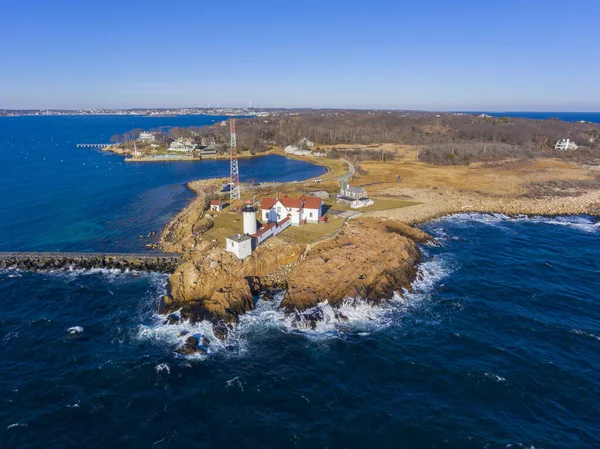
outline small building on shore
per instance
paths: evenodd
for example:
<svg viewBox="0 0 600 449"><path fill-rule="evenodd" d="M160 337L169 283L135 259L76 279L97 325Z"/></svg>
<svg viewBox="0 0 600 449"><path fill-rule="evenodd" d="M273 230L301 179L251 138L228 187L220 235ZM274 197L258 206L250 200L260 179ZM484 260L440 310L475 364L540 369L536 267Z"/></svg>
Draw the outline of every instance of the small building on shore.
<svg viewBox="0 0 600 449"><path fill-rule="evenodd" d="M325 200L330 198L330 196L328 192L326 191L316 191L310 193L309 196L319 198L322 200Z"/></svg>
<svg viewBox="0 0 600 449"><path fill-rule="evenodd" d="M201 149L200 154L201 157L206 158L213 158L217 156L217 150L213 147L209 147Z"/></svg>
<svg viewBox="0 0 600 449"><path fill-rule="evenodd" d="M156 141L156 137L153 133L144 131L139 134L139 135L137 140L142 143L152 143Z"/></svg>
<svg viewBox="0 0 600 449"><path fill-rule="evenodd" d="M299 156L309 156L311 155L311 151L300 149L295 145L289 145L285 147L284 152L288 154L291 154Z"/></svg>
<svg viewBox="0 0 600 449"><path fill-rule="evenodd" d="M190 153L196 149L197 145L190 139L179 138L171 143L167 151L182 152L186 152Z"/></svg>
<svg viewBox="0 0 600 449"><path fill-rule="evenodd" d="M576 150L579 148L578 147L575 143L570 141L570 139L559 139L555 145L554 148L556 150L562 150L560 151L567 150Z"/></svg>
<svg viewBox="0 0 600 449"><path fill-rule="evenodd" d="M222 209L222 201L219 199L215 200L211 200L210 204L210 208L211 212L220 212Z"/></svg>
<svg viewBox="0 0 600 449"><path fill-rule="evenodd" d="M299 198L291 198L287 196L281 198L267 197L262 199L261 206L261 216L263 223L278 223L283 220L289 215L291 218L291 225L296 226L307 223L319 223L322 216L322 202L321 198L315 197L309 197L304 195Z"/></svg>
<svg viewBox="0 0 600 449"><path fill-rule="evenodd" d="M226 238L226 250L235 254L238 258L242 260L251 255L252 251L252 237L248 235L244 234L235 234Z"/></svg>
<svg viewBox="0 0 600 449"><path fill-rule="evenodd" d="M367 191L362 187L356 187L350 186L347 182L343 182L340 189L340 193L337 198L337 202L340 204L344 204L348 205L353 208L359 208L368 206L375 203L369 199Z"/></svg>
<svg viewBox="0 0 600 449"><path fill-rule="evenodd" d="M314 147L314 143L310 141L310 140L306 138L302 138L298 143L299 148L305 148L303 147L310 148Z"/></svg>

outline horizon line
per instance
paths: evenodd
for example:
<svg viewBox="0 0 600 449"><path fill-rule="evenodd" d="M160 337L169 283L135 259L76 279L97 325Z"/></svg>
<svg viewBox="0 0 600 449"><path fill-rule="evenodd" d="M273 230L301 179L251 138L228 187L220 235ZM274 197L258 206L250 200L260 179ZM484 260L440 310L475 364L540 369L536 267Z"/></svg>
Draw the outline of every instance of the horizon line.
<svg viewBox="0 0 600 449"><path fill-rule="evenodd" d="M181 110L185 109L208 110L230 109L249 110L329 110L374 111L420 112L462 113L570 113L600 113L600 109L595 111L585 110L533 109L424 109L372 107L305 107L283 106L274 107L222 106L215 107L197 106L173 107L136 107L95 107L73 108L0 108L0 111L89 111L96 110L119 111L148 110Z"/></svg>

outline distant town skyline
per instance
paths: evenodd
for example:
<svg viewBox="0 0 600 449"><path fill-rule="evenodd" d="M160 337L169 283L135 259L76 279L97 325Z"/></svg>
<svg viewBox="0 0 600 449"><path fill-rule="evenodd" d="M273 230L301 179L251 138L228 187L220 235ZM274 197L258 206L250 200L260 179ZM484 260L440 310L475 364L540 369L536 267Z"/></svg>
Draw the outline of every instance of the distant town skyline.
<svg viewBox="0 0 600 449"><path fill-rule="evenodd" d="M600 3L589 0L562 1L448 2L437 0L416 3L383 1L363 3L305 1L296 3L201 2L181 1L164 6L160 1L125 1L79 2L9 1L2 5L0 21L0 51L3 56L0 74L0 109L180 108L205 107L248 107L250 100L258 108L335 108L464 111L600 111L600 60L596 57L600 36L597 26Z"/></svg>

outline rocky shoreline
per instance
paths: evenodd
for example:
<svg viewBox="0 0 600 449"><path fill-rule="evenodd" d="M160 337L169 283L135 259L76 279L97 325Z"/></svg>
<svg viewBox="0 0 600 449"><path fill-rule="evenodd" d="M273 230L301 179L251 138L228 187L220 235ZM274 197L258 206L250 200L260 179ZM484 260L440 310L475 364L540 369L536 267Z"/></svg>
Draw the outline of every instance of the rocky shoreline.
<svg viewBox="0 0 600 449"><path fill-rule="evenodd" d="M349 297L360 297L368 301L378 302L410 288L422 256L415 242L425 243L434 241L427 234L396 221L365 219L346 223L340 233L332 238L314 245L291 245L276 237L269 240L243 261L219 248L211 248L196 254L180 265L169 279L170 293L161 302L162 312L167 313L179 311L181 319L193 322L208 320L213 322L235 323L240 315L254 309L256 297L273 289L285 289L285 297L281 305L289 312L302 312L326 300L334 306Z"/></svg>
<svg viewBox="0 0 600 449"><path fill-rule="evenodd" d="M591 215L600 216L600 191L593 191L571 196L538 198L514 197L501 196L495 197L480 195L472 192L444 191L433 189L411 189L403 188L402 193L405 198L420 202L421 204L405 208L373 212L364 215L371 217L394 219L413 225L424 223L445 216L462 213L478 213L503 214L509 216L523 216ZM390 189L386 194L398 194L397 189Z"/></svg>
<svg viewBox="0 0 600 449"><path fill-rule="evenodd" d="M370 212L346 221L335 234L322 241L305 244L287 242L279 236L271 238L242 262L223 249L219 242L202 238L203 233L214 224L210 215L205 213L208 199L213 198L223 180L207 180L189 184L197 196L163 231L161 243L164 250L182 252L185 259L170 277L168 294L161 301L160 311L169 315L168 322L208 320L214 324L215 334L223 338L241 315L254 309L258 297L268 301L273 292L283 292L284 296L279 306L288 313L310 319L305 314L324 300L334 307L348 298L360 298L369 302L379 302L411 289L422 256L417 244L435 243L429 235L411 226L445 216L460 213L499 213L511 216L524 215L572 215L585 214L600 215L600 191L592 190L538 198L522 195L494 194L450 188L395 186L391 184L377 189L377 196L404 199L417 203L408 207ZM194 352L198 347L195 341L187 341L182 350Z"/></svg>

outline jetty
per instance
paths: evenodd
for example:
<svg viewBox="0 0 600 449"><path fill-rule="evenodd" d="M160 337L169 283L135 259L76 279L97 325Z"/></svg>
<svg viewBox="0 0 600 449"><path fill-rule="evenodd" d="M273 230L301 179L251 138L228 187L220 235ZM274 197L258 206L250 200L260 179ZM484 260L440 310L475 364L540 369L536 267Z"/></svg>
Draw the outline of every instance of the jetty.
<svg viewBox="0 0 600 449"><path fill-rule="evenodd" d="M77 149L78 148L102 148L107 147L112 145L114 144L108 143L102 143L98 144L90 143L80 143L76 144Z"/></svg>
<svg viewBox="0 0 600 449"><path fill-rule="evenodd" d="M10 268L35 271L41 271L67 269L87 269L98 268L155 272L173 273L182 260L182 255L177 253L164 253L160 252L132 253L51 252L0 252L0 269Z"/></svg>

